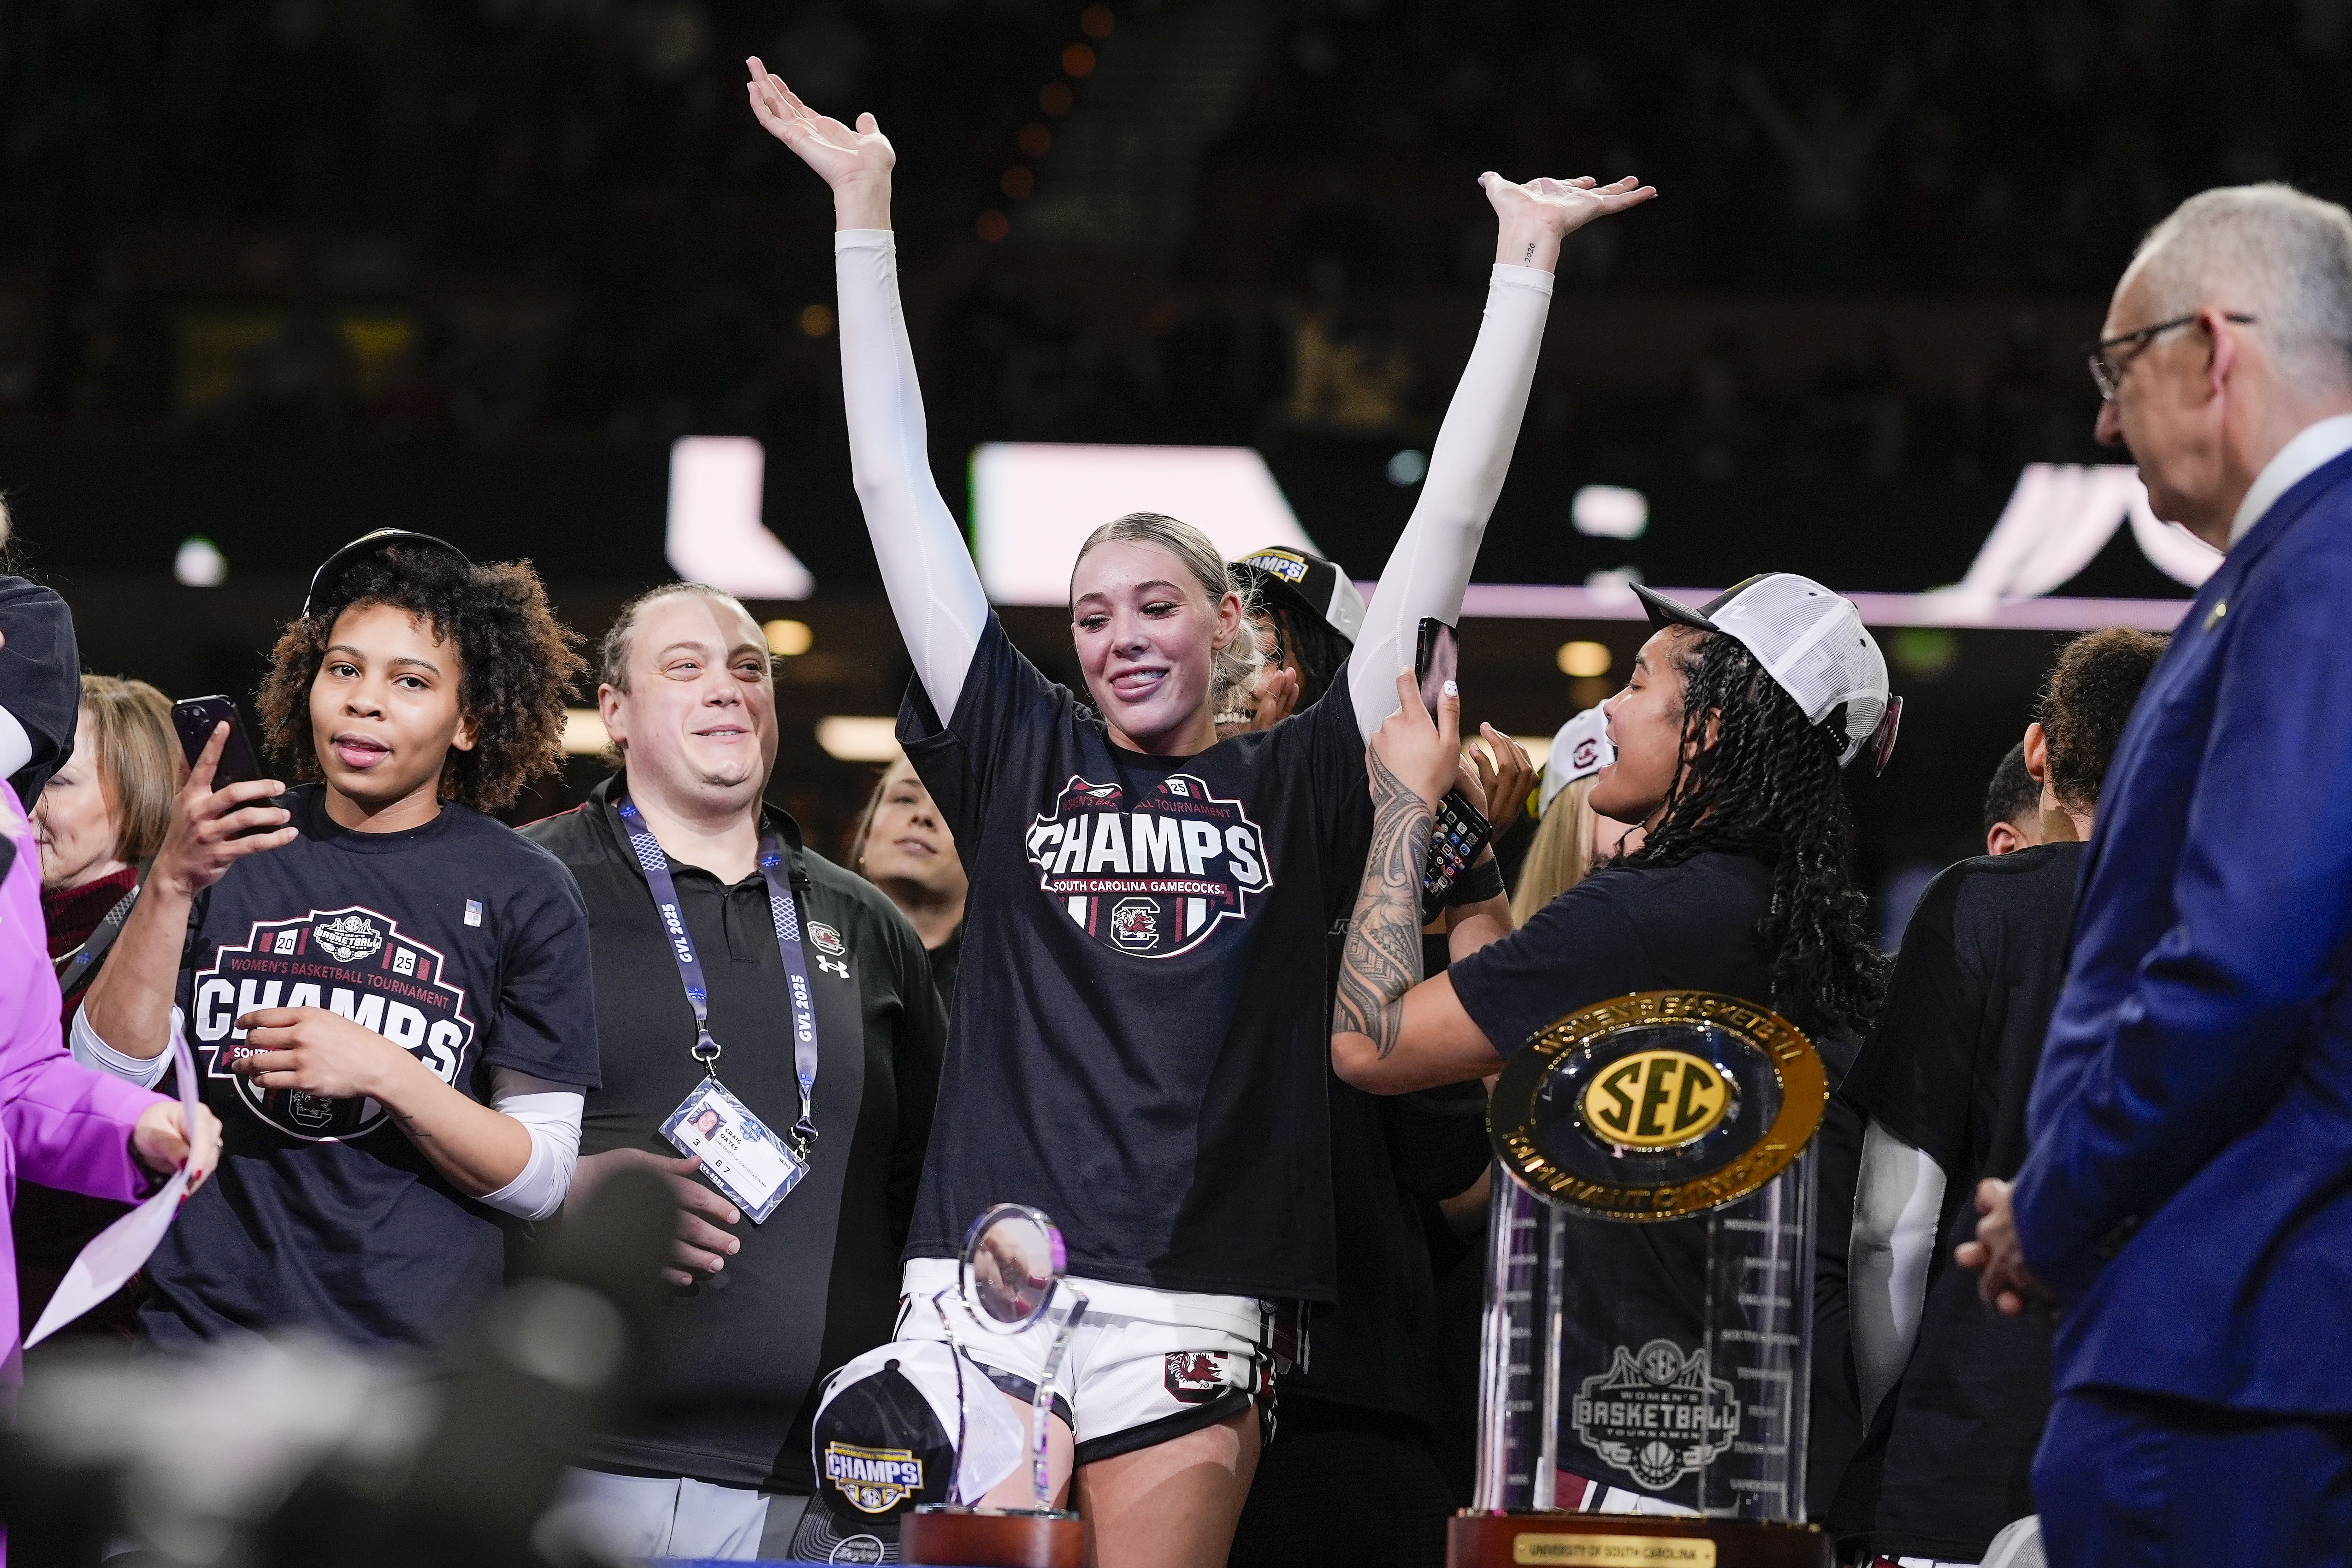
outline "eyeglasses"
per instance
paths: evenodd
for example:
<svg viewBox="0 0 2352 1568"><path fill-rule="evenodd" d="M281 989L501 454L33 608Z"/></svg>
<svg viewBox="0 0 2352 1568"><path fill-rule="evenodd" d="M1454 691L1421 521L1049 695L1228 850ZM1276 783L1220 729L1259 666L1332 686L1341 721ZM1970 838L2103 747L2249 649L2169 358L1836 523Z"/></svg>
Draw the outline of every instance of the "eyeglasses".
<svg viewBox="0 0 2352 1568"><path fill-rule="evenodd" d="M2115 400L2125 371L2139 350L2159 334L2198 322L2202 312L2181 317L2084 346L2091 375L2104 402ZM2255 324L2256 318L2243 313L2224 312L2223 319L2239 324ZM2112 350L2129 346L2134 352L2118 362Z"/></svg>

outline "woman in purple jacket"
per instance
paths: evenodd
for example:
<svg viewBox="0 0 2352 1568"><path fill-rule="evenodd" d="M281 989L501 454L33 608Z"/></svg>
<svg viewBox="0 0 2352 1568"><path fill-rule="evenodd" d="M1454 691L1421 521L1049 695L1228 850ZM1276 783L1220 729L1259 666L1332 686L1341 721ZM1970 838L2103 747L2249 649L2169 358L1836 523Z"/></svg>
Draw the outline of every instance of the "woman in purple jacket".
<svg viewBox="0 0 2352 1568"><path fill-rule="evenodd" d="M178 1103L74 1063L62 1042L58 986L46 949L39 896L39 853L21 799L35 796L70 747L79 701L79 659L69 613L55 593L17 578L0 576L0 1195L13 1210L16 1176L58 1189L121 1201L134 1201L192 1157ZM11 1412L21 1376L20 1331L13 1245L8 1226L0 1223L0 1418ZM219 1155L219 1127L211 1112L199 1108L191 1186L208 1174Z"/></svg>

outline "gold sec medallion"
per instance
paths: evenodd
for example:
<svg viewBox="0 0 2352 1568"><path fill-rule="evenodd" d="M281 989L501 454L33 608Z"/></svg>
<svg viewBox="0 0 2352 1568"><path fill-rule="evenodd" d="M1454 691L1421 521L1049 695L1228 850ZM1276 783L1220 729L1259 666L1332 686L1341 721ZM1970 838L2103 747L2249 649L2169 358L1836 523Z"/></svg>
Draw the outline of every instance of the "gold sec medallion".
<svg viewBox="0 0 2352 1568"><path fill-rule="evenodd" d="M1676 1049L1637 1051L1593 1076L1582 1093L1580 1108L1587 1123L1622 1146L1654 1149L1677 1146L1700 1139L1720 1124L1734 1105L1730 1080L1704 1059Z"/></svg>
<svg viewBox="0 0 2352 1568"><path fill-rule="evenodd" d="M1817 1129L1827 1100L1826 1071L1809 1040L1783 1017L1739 998L1694 990L1633 994L1581 1009L1539 1031L1505 1064L1492 1100L1489 1126L1496 1153L1518 1181L1559 1205L1591 1217L1633 1221L1667 1220L1719 1207L1751 1194L1798 1158Z"/></svg>

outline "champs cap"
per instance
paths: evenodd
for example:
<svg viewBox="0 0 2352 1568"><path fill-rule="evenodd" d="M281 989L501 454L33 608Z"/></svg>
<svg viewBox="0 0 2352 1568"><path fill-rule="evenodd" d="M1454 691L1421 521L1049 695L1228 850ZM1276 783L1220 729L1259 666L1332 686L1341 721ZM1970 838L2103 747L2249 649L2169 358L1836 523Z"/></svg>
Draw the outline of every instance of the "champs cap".
<svg viewBox="0 0 2352 1568"><path fill-rule="evenodd" d="M1352 580L1334 562L1286 547L1266 547L1242 557L1233 564L1250 574L1250 580L1262 591L1278 595L1314 618L1325 622L1352 644L1359 635L1365 613L1365 601Z"/></svg>
<svg viewBox="0 0 2352 1568"><path fill-rule="evenodd" d="M1021 1429L984 1373L959 1362L953 1348L939 1341L913 1340L882 1345L852 1360L828 1380L812 1430L815 1492L794 1533L790 1556L817 1562L897 1562L900 1522L918 1504L971 1501L1012 1471L1022 1450ZM962 1429L969 1457L961 1478L963 1497L950 1497L950 1485L958 1479L957 1440Z"/></svg>
<svg viewBox="0 0 2352 1568"><path fill-rule="evenodd" d="M1682 625L1731 636L1742 643L1815 725L1844 704L1843 765L1850 763L1870 741L1876 769L1883 769L1894 747L1903 704L1892 695L1885 659L1853 603L1808 578L1784 572L1752 576L1695 610L1637 583L1628 584L1644 605L1653 626Z"/></svg>
<svg viewBox="0 0 2352 1568"><path fill-rule="evenodd" d="M1598 705L1573 716L1556 733L1542 774L1536 814L1547 812L1555 798L1569 785L1598 773L1615 760L1615 747L1606 733L1606 716Z"/></svg>
<svg viewBox="0 0 2352 1568"><path fill-rule="evenodd" d="M309 619L314 607L331 603L343 576L355 563L399 545L445 553L463 566L471 567L470 559L447 541L420 532L386 527L363 534L335 551L315 572L302 607L302 618Z"/></svg>

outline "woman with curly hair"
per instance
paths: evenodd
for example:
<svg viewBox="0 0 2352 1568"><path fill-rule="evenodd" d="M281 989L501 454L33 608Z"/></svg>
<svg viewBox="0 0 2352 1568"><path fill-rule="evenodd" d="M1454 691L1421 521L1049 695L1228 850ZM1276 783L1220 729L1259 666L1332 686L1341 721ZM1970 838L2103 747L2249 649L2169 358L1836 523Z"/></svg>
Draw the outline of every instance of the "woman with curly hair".
<svg viewBox="0 0 2352 1568"><path fill-rule="evenodd" d="M143 1332L165 1343L300 1324L363 1344L427 1344L470 1318L500 1285L503 1214L541 1219L560 1207L576 1156L583 1091L598 1082L586 912L572 874L555 857L486 815L559 763L563 702L583 665L528 564L474 565L450 545L420 534L380 529L331 556L278 643L258 702L267 747L300 784L267 779L213 784L229 727L218 726L177 795L143 893L72 1026L73 1051L87 1063L151 1085L170 1068L172 1038L185 1030L210 1103L227 1126L222 1176L185 1207L152 1260Z"/></svg>

